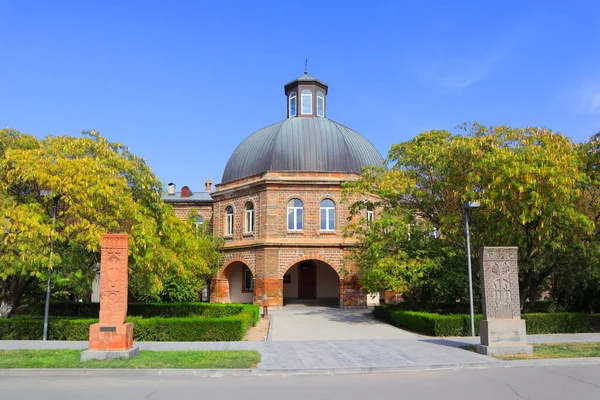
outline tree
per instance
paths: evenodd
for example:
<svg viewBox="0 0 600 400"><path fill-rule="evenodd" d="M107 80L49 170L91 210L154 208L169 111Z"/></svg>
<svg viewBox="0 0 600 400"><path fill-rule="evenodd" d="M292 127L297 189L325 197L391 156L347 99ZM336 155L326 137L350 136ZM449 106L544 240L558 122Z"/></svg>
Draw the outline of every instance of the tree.
<svg viewBox="0 0 600 400"><path fill-rule="evenodd" d="M1 284L0 317L6 317L18 303L24 291L33 279L47 277L49 266L53 264L55 272L68 276L90 276L94 264L98 262L101 238L104 233L123 232L130 234L130 286L133 294L150 295L162 292L165 279L174 275L188 281L200 276L209 277L216 269L220 243L215 240L198 240L192 226L186 221L179 220L161 198L161 184L142 158L135 156L122 144L109 142L94 131L85 131L79 138L47 136L43 141L7 128L0 131L0 216L4 217L6 227L0 250L0 280ZM54 197L58 197L58 215L54 234L51 228L50 220ZM53 233L55 242L55 251L51 258L48 244ZM51 190L52 196L40 197L40 189Z"/></svg>
<svg viewBox="0 0 600 400"><path fill-rule="evenodd" d="M373 193L381 198L378 205L382 216L397 215L396 219L402 223L411 223L428 228L436 227L441 233L442 247L463 251L465 247L463 213L460 205L466 201L481 201L481 209L471 213L472 242L474 248L482 246L519 246L519 257L521 301L535 298L537 291L550 274L558 268L576 268L569 260L568 252L575 246L579 246L590 240L595 224L578 206L587 177L577 147L568 138L544 128L512 128L507 126L487 127L477 124L462 127L466 135L455 135L442 129L425 132L409 141L392 146L389 153L390 171L371 170L366 172L359 181L350 183L346 189L355 194ZM358 254L378 234L371 229L359 233ZM412 276L430 268L430 261L417 259L421 265L414 268ZM395 239L387 234L380 239L389 243ZM355 212L365 207L359 202L352 207ZM391 250L399 252L402 243L396 242L398 246ZM434 242L423 244L431 251ZM367 262L364 273L372 269Z"/></svg>

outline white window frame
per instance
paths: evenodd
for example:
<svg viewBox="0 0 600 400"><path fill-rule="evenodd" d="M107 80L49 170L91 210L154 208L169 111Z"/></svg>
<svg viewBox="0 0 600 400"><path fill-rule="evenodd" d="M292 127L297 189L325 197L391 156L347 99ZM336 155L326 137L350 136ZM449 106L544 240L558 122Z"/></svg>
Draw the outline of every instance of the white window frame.
<svg viewBox="0 0 600 400"><path fill-rule="evenodd" d="M370 209L368 206L366 213L366 218L367 226L370 226L372 223L374 219L374 210L371 206Z"/></svg>
<svg viewBox="0 0 600 400"><path fill-rule="evenodd" d="M225 230L225 236L229 236L233 235L233 222L234 222L233 218L234 214L234 210L232 206L228 206L226 209L226 214L225 223L226 221ZM231 212L228 211L231 210Z"/></svg>
<svg viewBox="0 0 600 400"><path fill-rule="evenodd" d="M303 219L304 215L303 208L303 201L297 198L289 199L287 206L286 221L286 226L288 231L303 231ZM293 226L291 229L289 225L289 221L290 211L293 216ZM302 210L302 217L300 220L301 227L299 228L298 218L299 210ZM290 203L294 204L295 200L301 201L302 206L296 206L294 205L290 206Z"/></svg>
<svg viewBox="0 0 600 400"><path fill-rule="evenodd" d="M255 218L254 217L254 204L251 202L247 202L245 208L245 221L244 232L247 233L253 233L254 231Z"/></svg>
<svg viewBox="0 0 600 400"><path fill-rule="evenodd" d="M332 199L326 198L321 201L320 206L320 225L321 231L335 231L336 225L336 210L335 203ZM323 206L323 202L330 201L334 206ZM323 214L323 210L325 210L325 228L323 228ZM330 211L333 211L333 217L334 218L330 219Z"/></svg>
<svg viewBox="0 0 600 400"><path fill-rule="evenodd" d="M294 117L297 116L297 109L298 107L297 96L296 92L292 92L289 97L288 108L290 117ZM294 113L292 113L292 103L293 101L295 105L294 109Z"/></svg>
<svg viewBox="0 0 600 400"><path fill-rule="evenodd" d="M200 215L197 215L195 218L193 223L196 231L196 234L204 222L204 218Z"/></svg>
<svg viewBox="0 0 600 400"><path fill-rule="evenodd" d="M301 115L311 115L312 113L312 93L313 92L308 89L304 89L301 93ZM305 113L304 105L307 97L308 99L309 111Z"/></svg>
<svg viewBox="0 0 600 400"><path fill-rule="evenodd" d="M322 92L317 92L317 116L322 117L324 117L325 113L325 100L324 96ZM319 114L319 104L321 101L322 107L321 106L321 111Z"/></svg>

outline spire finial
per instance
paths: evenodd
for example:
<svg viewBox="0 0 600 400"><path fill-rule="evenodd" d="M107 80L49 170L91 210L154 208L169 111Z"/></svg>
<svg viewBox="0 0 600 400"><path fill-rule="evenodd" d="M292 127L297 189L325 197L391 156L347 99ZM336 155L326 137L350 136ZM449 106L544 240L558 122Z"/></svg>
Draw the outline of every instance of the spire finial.
<svg viewBox="0 0 600 400"><path fill-rule="evenodd" d="M305 67L304 74L306 75L308 74L307 69L307 58L305 58Z"/></svg>

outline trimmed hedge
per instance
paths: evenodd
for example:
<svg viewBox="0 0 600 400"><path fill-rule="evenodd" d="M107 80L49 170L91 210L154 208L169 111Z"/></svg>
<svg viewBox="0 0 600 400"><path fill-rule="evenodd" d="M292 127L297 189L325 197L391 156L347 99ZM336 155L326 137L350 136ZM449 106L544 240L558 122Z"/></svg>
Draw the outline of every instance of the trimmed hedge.
<svg viewBox="0 0 600 400"><path fill-rule="evenodd" d="M466 314L440 315L442 314L395 310L386 306L375 306L373 313L376 318L401 328L431 336L470 336L471 332L470 315ZM523 314L522 318L526 321L527 334L569 333L600 332L600 314L570 313L537 313ZM480 328L480 322L484 317L480 314L475 314L475 333L479 336Z"/></svg>
<svg viewBox="0 0 600 400"><path fill-rule="evenodd" d="M178 318L165 318L159 317L149 318L131 317L126 320L134 323L134 340L139 341L239 341L244 337L247 327L247 318L237 316L235 317L211 318L198 317ZM99 321L95 319L57 318L53 317L49 321L48 336L49 340L85 341L89 340L89 326ZM19 317L15 317L7 319L0 319L0 340L41 340L43 325L43 320L35 318Z"/></svg>
<svg viewBox="0 0 600 400"><path fill-rule="evenodd" d="M128 305L127 315L132 316L138 316L146 318L155 317L188 317L201 316L218 318L237 315L244 311L244 307L256 307L256 312L258 316L258 306L242 304L189 303L142 303L130 302ZM56 302L50 302L49 315L54 316L66 317L97 318L99 314L99 303ZM41 302L27 308L22 315L27 315L42 316L44 312L44 303Z"/></svg>
<svg viewBox="0 0 600 400"><path fill-rule="evenodd" d="M130 314L126 321L134 323L134 340L139 341L237 341L242 340L248 328L255 325L260 318L259 306L247 304L220 304L198 303L156 304L130 303L128 313L132 308L135 315ZM69 315L65 317L50 317L48 329L48 339L53 340L84 341L89 340L89 325L98 322L98 318L73 318L72 313L78 316L99 310L96 305L77 303L55 303L53 311L55 315ZM0 319L0 340L41 340L44 320L34 315L17 316L6 319Z"/></svg>
<svg viewBox="0 0 600 400"><path fill-rule="evenodd" d="M470 314L470 308L469 303L460 302L444 303L419 303L406 301L386 305L394 310L403 311L412 311L441 314L443 315L454 314ZM559 311L555 302L547 301L535 301L531 302L525 302L523 306L523 313L543 313ZM481 303L475 301L474 308L475 314L482 313Z"/></svg>

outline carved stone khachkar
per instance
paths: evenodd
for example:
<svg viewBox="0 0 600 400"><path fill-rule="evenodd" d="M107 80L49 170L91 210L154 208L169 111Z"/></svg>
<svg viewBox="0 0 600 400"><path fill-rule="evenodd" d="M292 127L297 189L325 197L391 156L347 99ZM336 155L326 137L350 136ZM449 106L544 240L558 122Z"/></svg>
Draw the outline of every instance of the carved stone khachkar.
<svg viewBox="0 0 600 400"><path fill-rule="evenodd" d="M90 326L89 350L81 352L81 361L93 359L129 358L138 355L138 348L133 348L133 323L125 323L127 312L128 286L128 234L105 234L102 239L100 278L100 308L99 323Z"/></svg>
<svg viewBox="0 0 600 400"><path fill-rule="evenodd" d="M520 318L520 304L517 258L518 252L518 247L483 247L479 251L481 285L482 291L482 304L484 319L480 322L481 344L476 347L477 352L488 355L514 353L532 353L533 349L531 345L527 345L526 336L525 321Z"/></svg>

